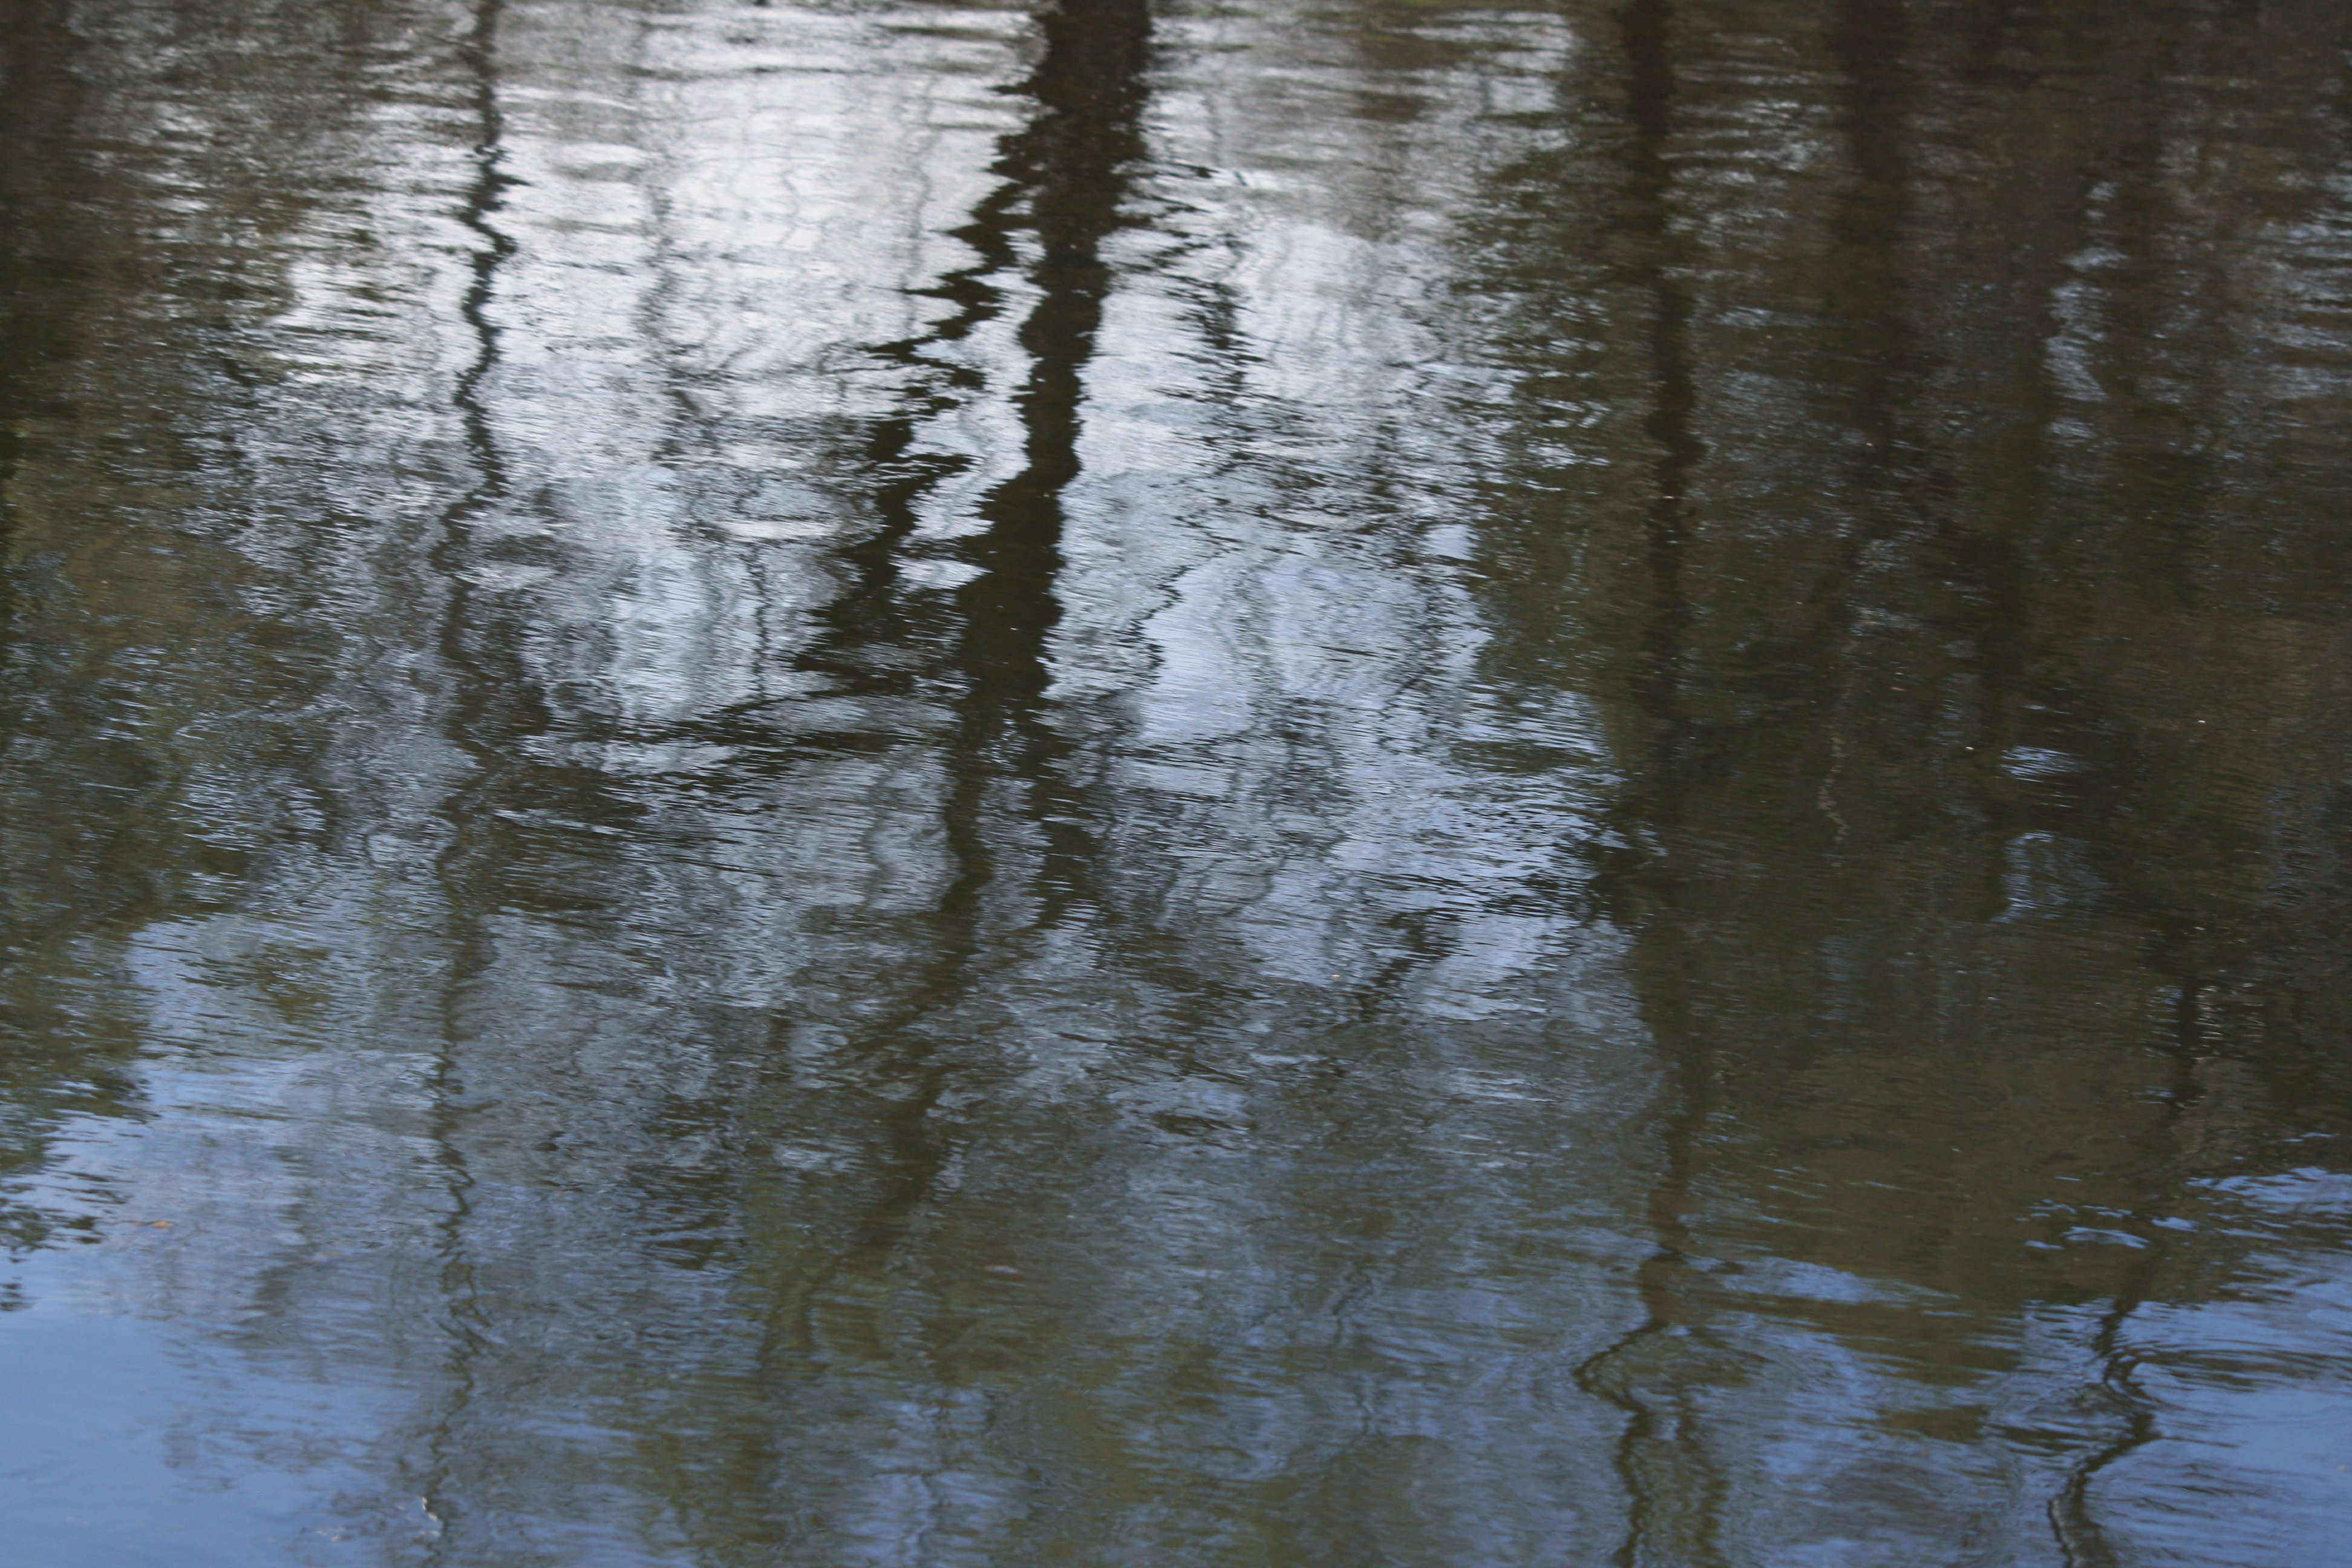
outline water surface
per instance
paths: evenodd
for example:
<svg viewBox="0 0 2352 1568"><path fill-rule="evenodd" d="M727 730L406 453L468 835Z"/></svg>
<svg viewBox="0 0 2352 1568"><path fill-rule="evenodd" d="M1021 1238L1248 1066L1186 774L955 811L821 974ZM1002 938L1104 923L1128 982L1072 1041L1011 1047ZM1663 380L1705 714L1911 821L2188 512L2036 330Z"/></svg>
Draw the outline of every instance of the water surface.
<svg viewBox="0 0 2352 1568"><path fill-rule="evenodd" d="M1535 9L1384 0L0 0L0 1524L16 1567L994 1565L2277 1568L2336 1561L2352 1509L2352 11L2322 0L1570 0Z"/></svg>

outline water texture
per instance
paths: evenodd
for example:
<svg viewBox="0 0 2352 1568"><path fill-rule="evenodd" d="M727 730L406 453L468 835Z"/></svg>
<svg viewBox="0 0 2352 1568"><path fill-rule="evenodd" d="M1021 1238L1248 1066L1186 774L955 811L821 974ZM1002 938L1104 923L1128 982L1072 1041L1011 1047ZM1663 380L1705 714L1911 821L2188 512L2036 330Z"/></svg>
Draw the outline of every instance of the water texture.
<svg viewBox="0 0 2352 1568"><path fill-rule="evenodd" d="M2326 0L1588 0L1524 9L1389 0L0 0L0 1557L12 1568L2327 1568L2352 1529L2352 12Z"/></svg>

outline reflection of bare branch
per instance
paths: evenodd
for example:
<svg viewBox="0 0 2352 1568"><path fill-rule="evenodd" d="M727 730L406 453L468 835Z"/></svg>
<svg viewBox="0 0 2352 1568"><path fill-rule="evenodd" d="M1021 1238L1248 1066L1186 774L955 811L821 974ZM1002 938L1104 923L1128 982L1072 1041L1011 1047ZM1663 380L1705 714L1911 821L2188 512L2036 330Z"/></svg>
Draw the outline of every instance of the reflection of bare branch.
<svg viewBox="0 0 2352 1568"><path fill-rule="evenodd" d="M1630 691L1643 719L1645 753L1617 812L1632 823L1626 836L1672 835L1680 829L1676 802L1690 727L1681 689L1691 612L1684 579L1688 488L1704 448L1693 428L1696 392L1690 342L1691 300L1679 271L1686 263L1673 235L1675 190L1669 153L1676 97L1673 0L1630 0L1616 16L1623 60L1626 133L1622 153L1628 282L1649 305L1646 434L1654 446L1654 478L1641 522L1649 596ZM1620 1406L1627 1418L1614 1459L1631 1514L1616 1560L1624 1568L1721 1563L1721 1477L1709 1460L1697 1409L1681 1407L1679 1359L1646 1373L1643 1364L1682 1325L1675 1288L1693 1245L1685 1211L1712 1099L1714 1070L1704 1027L1696 1028L1672 982L1654 990L1645 1018L1669 1076L1650 1117L1663 1152L1646 1207L1654 1249L1636 1272L1643 1319L1578 1368L1579 1386ZM1642 915L1629 904L1618 917L1638 928Z"/></svg>
<svg viewBox="0 0 2352 1568"><path fill-rule="evenodd" d="M463 1047L469 1000L491 961L484 914L481 836L501 770L489 718L500 686L476 651L480 630L467 624L472 599L465 576L470 524L508 492L507 470L485 399L485 383L499 359L499 333L488 315L501 265L516 252L515 241L492 222L506 184L498 47L503 0L477 0L472 28L458 50L468 74L478 132L471 153L474 172L459 222L478 240L460 310L474 353L457 377L452 395L474 481L445 511L428 557L446 580L440 650L456 679L450 737L469 756L474 771L443 806L449 836L436 868L456 930L450 933L448 973L441 976L441 1036L425 1083L432 1164L442 1184L435 1265L442 1320L443 1385L431 1397L414 1486L427 1527L420 1536L429 1563L446 1563L466 1547L462 1430L478 1394L478 1361L493 1342L494 1331L478 1287L471 1225L476 1181L461 1142L466 1122Z"/></svg>

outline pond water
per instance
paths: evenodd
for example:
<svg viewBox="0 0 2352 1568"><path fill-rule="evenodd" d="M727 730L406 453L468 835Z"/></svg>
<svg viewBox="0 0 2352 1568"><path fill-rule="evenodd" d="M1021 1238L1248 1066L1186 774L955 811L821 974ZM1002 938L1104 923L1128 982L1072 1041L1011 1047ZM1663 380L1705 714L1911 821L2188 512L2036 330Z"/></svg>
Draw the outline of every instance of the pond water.
<svg viewBox="0 0 2352 1568"><path fill-rule="evenodd" d="M0 1552L14 1568L1603 1565L1629 1568L2321 1568L2352 1528L2352 14L2333 0L1577 0L1530 9L1398 0L4 0L0 42Z"/></svg>

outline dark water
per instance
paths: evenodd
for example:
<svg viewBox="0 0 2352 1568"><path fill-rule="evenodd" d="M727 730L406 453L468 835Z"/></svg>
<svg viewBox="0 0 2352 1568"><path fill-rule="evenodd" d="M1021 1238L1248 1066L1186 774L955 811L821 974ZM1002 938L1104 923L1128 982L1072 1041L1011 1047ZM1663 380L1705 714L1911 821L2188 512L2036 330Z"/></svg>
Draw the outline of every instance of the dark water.
<svg viewBox="0 0 2352 1568"><path fill-rule="evenodd" d="M12 1568L738 1565L2326 1568L2352 1546L2352 10L2332 0L1634 0L1512 10L1433 4L1068 0L1061 10L774 0L4 0L0 49L0 1557Z"/></svg>

